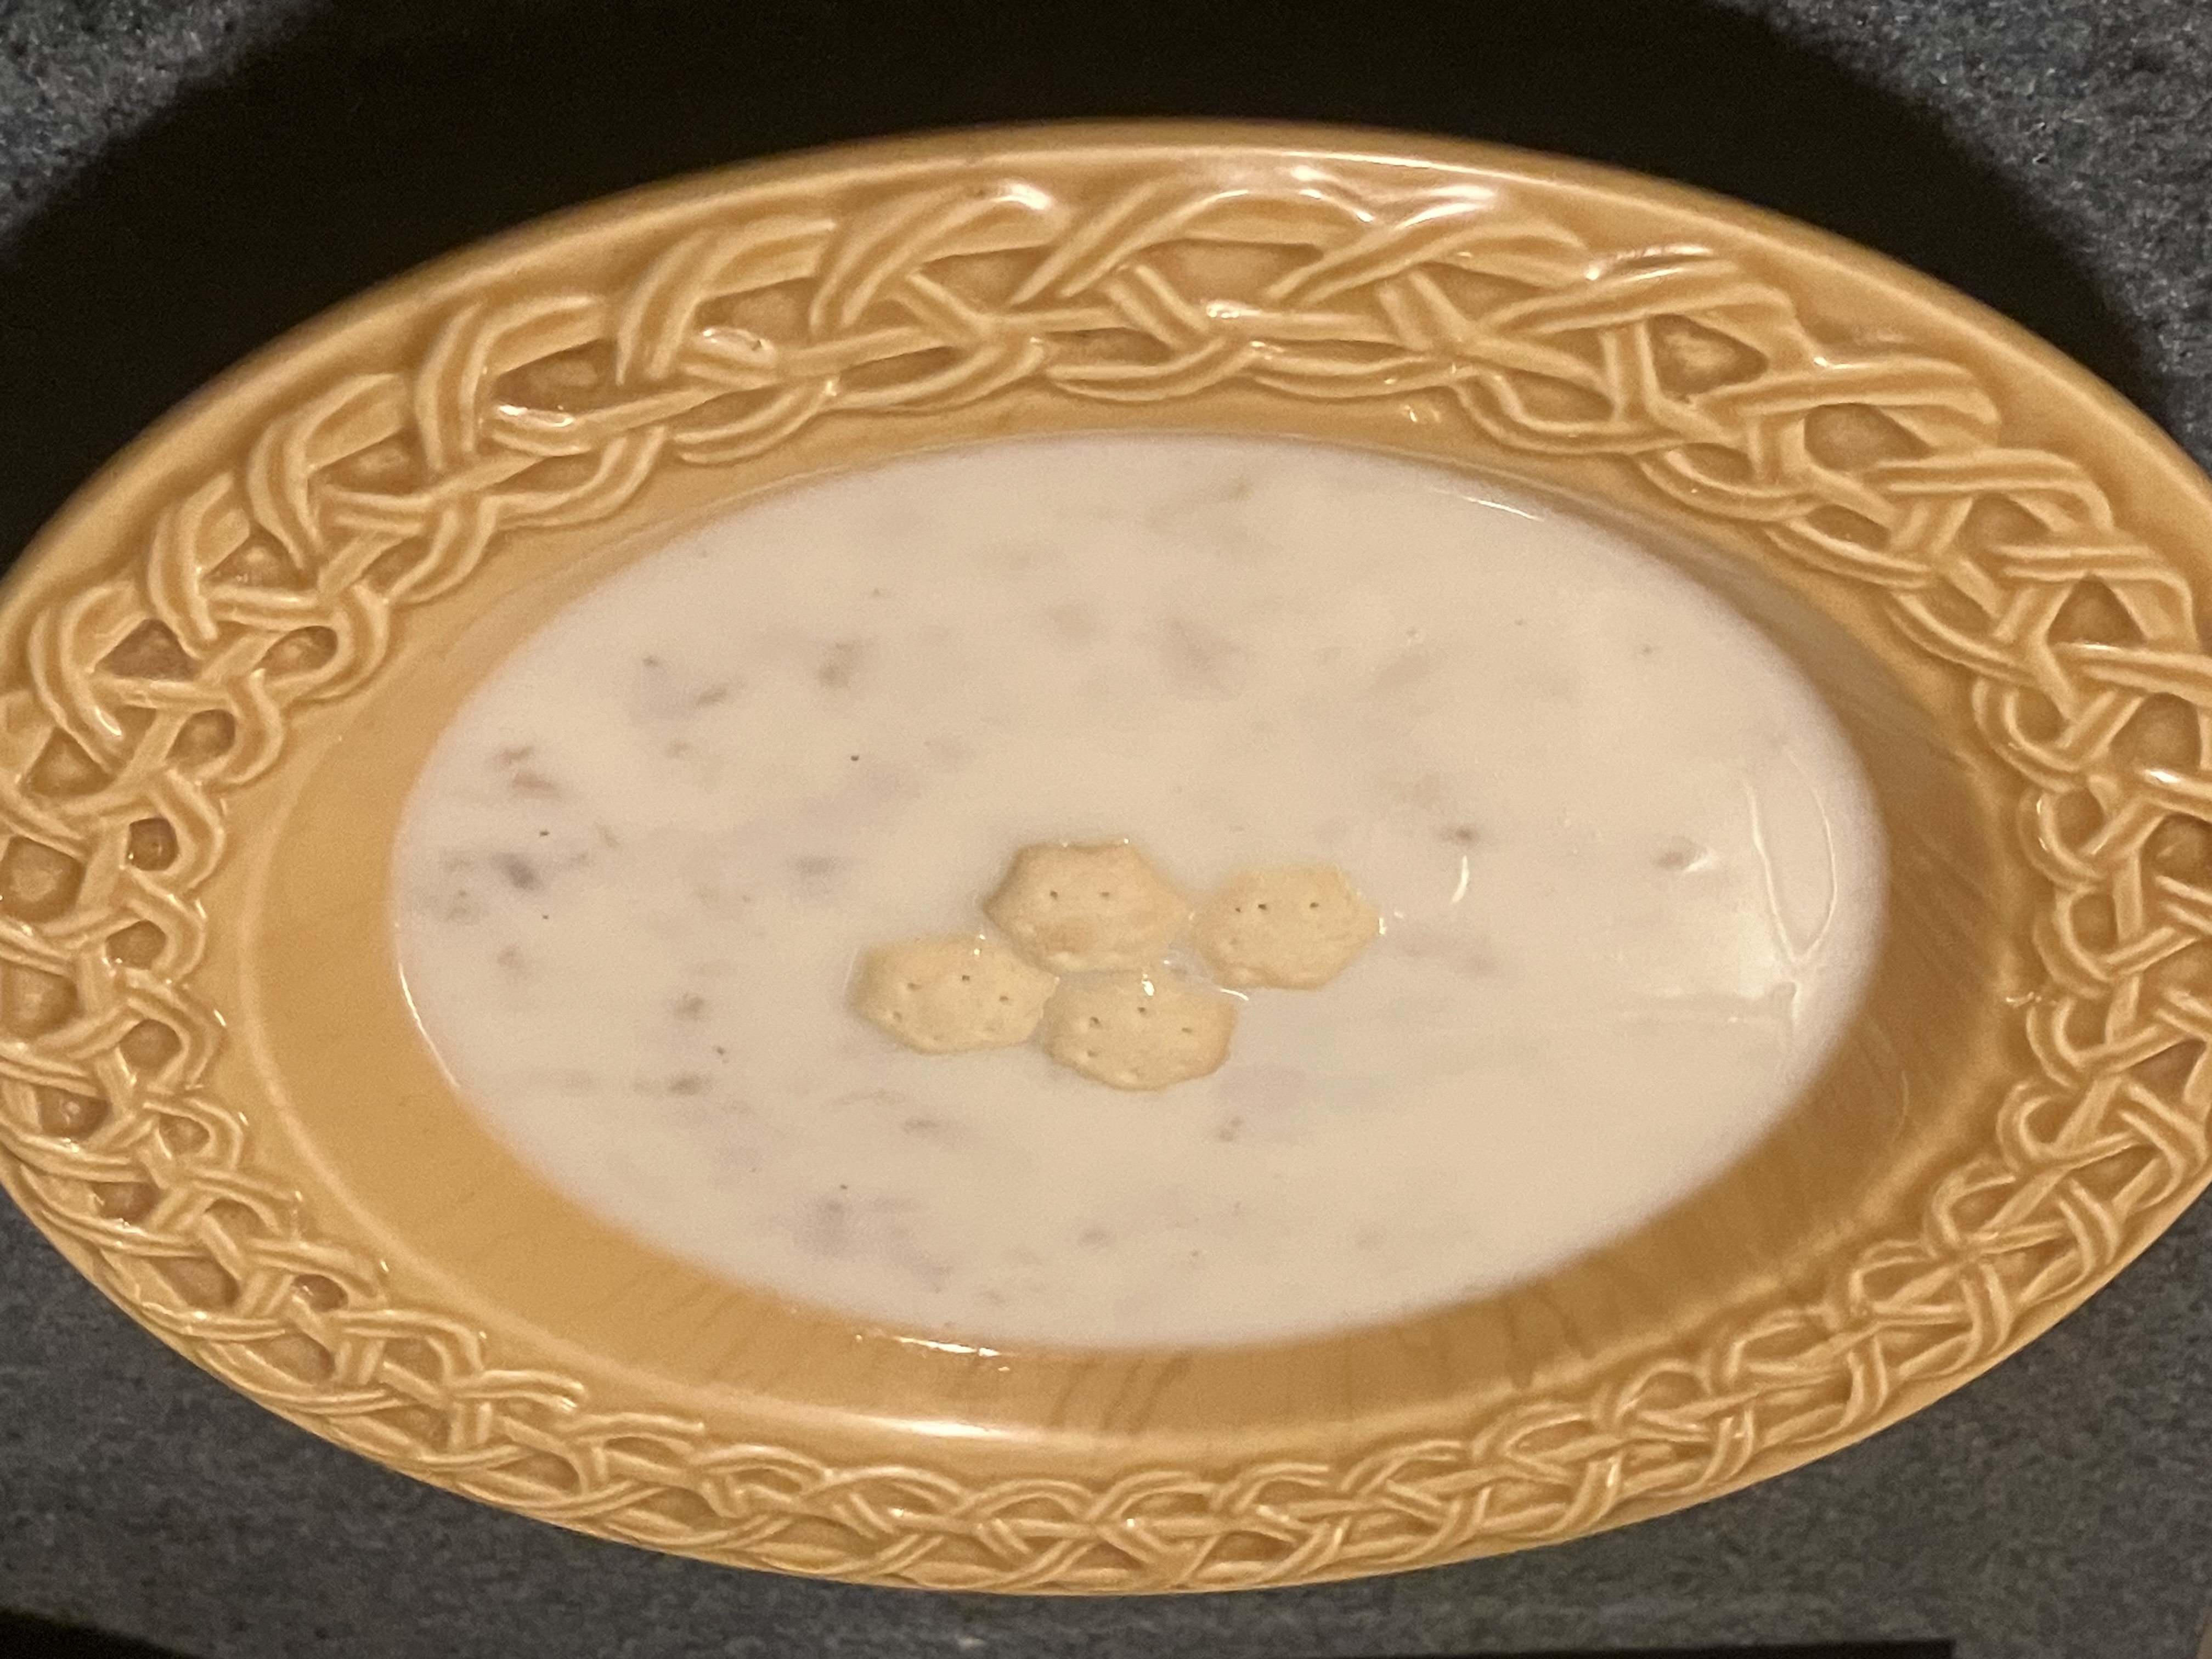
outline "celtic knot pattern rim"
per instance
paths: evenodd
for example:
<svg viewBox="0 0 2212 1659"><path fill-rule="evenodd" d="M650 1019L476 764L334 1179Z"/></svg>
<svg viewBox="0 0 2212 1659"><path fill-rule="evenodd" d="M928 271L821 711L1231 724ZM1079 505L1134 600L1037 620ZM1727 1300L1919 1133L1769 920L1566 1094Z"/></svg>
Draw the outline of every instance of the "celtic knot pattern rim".
<svg viewBox="0 0 2212 1659"><path fill-rule="evenodd" d="M2175 826L2212 817L2212 677L2188 580L2117 520L2106 487L2075 459L2011 440L2002 399L1965 365L1903 346L1853 355L1815 337L1785 289L1702 247L1607 246L1537 182L1250 156L1233 181L1165 148L1109 190L1046 155L1009 160L987 179L913 170L840 199L750 206L743 179L703 227L638 236L619 281L547 285L453 306L412 359L328 378L226 465L176 490L121 574L79 586L27 618L22 668L0 691L7 859L0 871L0 1167L18 1201L112 1297L218 1376L336 1441L476 1498L629 1540L760 1567L951 1589L1088 1590L1243 1587L1400 1568L1556 1538L1711 1493L1892 1419L1901 1401L1972 1374L2111 1274L2209 1174L2211 995L2193 952L2212 937L2212 905L2163 858ZM462 1321L394 1301L369 1255L325 1236L255 1164L241 1116L204 1086L222 1024L194 986L210 925L194 897L229 850L222 799L277 766L294 709L341 701L370 682L405 613L472 580L505 538L609 517L662 468L727 465L828 419L953 410L1021 391L1097 404L1173 402L1228 386L1289 404L1420 399L1499 453L1613 457L1651 501L1754 532L1773 555L1865 585L1915 646L1961 672L1982 739L2020 778L2023 847L2048 891L2035 942L2048 983L2022 1018L2038 1065L1996 1108L1993 1146L1943 1178L1917 1238L1893 1240L1839 1269L1821 1297L1609 1382L1594 1399L1527 1401L1461 1435L1375 1445L1356 1461L974 1484L927 1468L836 1466L795 1447L720 1443L684 1418L595 1410L573 1378L506 1368ZM1241 250L1263 274L1236 291L1194 287L1192 248Z"/></svg>

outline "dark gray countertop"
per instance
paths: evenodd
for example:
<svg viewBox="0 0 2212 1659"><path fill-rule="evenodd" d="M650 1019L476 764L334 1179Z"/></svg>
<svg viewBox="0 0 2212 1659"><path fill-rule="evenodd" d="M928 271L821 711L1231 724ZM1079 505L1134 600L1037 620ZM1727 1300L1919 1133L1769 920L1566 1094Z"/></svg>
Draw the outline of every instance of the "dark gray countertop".
<svg viewBox="0 0 2212 1659"><path fill-rule="evenodd" d="M1596 157L1742 195L1873 243L2004 308L2120 385L2201 459L2212 459L2212 3L2177 0L1468 0L1431 15L1382 0L1085 6L858 5L842 0L0 0L0 544L12 550L105 456L200 380L277 331L374 279L506 223L654 176L805 143L924 126L1073 114L1272 114L1450 131ZM1312 1659L1615 1647L1948 1637L1965 1659L2190 1659L2212 1601L2212 1209L2202 1205L2111 1288L2017 1359L1874 1441L1720 1503L1571 1546L1370 1583L1239 1596L1086 1602L919 1596L740 1574L584 1540L428 1490L317 1442L229 1393L140 1333L0 1206L0 1604L103 1625L207 1659L957 1656Z"/></svg>

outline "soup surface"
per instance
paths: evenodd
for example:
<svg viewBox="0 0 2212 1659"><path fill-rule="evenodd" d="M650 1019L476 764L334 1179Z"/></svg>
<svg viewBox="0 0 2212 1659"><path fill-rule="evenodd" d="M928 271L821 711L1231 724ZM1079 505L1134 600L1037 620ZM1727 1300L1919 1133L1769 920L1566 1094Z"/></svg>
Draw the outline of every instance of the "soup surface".
<svg viewBox="0 0 2212 1659"><path fill-rule="evenodd" d="M414 787L394 856L395 947L418 1019L463 1098L540 1176L608 1222L738 1282L933 1337L1087 1346L1194 1345L1274 1339L1386 1320L1535 1275L1638 1224L1720 1171L1785 1110L1847 1021L1879 939L1883 849L1866 783L1837 723L1787 658L1730 606L1617 533L1449 471L1288 440L1103 434L1017 441L926 455L796 487L737 511L600 584L524 644L471 696ZM854 1012L855 963L882 942L989 928L979 908L1025 845L1124 841L1193 896L1258 866L1334 866L1381 917L1382 933L1318 989L1241 991L1232 1050L1216 1071L1148 1092L1103 1086L1029 1045L956 1054L916 1053Z"/></svg>

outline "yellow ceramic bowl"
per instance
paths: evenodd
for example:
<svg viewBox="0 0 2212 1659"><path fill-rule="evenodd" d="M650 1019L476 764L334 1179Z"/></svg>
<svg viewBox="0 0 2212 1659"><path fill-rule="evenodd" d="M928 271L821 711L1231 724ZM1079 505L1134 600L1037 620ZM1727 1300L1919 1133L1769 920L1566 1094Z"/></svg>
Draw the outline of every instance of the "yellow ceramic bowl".
<svg viewBox="0 0 2212 1659"><path fill-rule="evenodd" d="M180 1352L296 1423L404 1471L492 1503L604 1535L750 1566L932 1587L1109 1592L1267 1585L1394 1570L1567 1538L1716 1496L1863 1437L1976 1375L2094 1292L2205 1185L2212 1005L2212 661L2202 635L2212 490L2141 416L2051 349L1940 286L1802 227L1679 188L1548 158L1401 136L1279 128L1152 126L992 131L826 152L696 179L557 218L442 261L294 333L162 422L82 492L18 567L7 590L0 912L0 1169L14 1197L88 1277ZM409 1018L386 935L389 850L404 790L449 714L491 665L562 603L676 530L788 479L1009 433L1166 428L1307 435L1445 463L1568 498L1674 550L1788 647L1848 726L1879 799L1893 858L1887 939L1859 1018L1819 1082L1746 1159L1656 1221L1531 1284L1392 1326L1295 1343L1176 1352L974 1352L779 1304L623 1237L534 1179L459 1106ZM739 311L767 343L739 385L704 331Z"/></svg>

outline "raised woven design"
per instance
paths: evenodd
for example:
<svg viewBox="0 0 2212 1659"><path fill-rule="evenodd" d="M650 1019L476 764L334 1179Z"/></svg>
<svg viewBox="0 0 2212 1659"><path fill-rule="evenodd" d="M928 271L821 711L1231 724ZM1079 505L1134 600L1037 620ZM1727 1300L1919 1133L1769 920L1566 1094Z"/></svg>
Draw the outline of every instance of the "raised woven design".
<svg viewBox="0 0 2212 1659"><path fill-rule="evenodd" d="M1613 1513L1704 1496L1894 1415L1899 1395L1973 1371L2142 1246L2160 1209L2205 1179L2212 1017L2212 675L2185 581L2117 524L2106 490L2073 459L2008 441L2007 413L1966 368L1902 348L1857 352L1812 335L1784 290L1697 248L1612 248L1504 188L1413 168L1360 170L1281 158L1228 185L1165 149L1107 188L1047 162L983 186L923 169L795 211L731 212L709 229L635 234L617 281L461 306L413 357L332 380L267 428L236 469L182 483L118 575L46 603L0 705L0 1165L16 1199L114 1295L216 1375L326 1436L430 1480L565 1524L738 1564L945 1587L1117 1590L1249 1586L1413 1565L1589 1529ZM374 675L407 611L465 583L514 531L608 515L662 467L715 466L842 416L926 411L1010 394L1158 404L1227 384L1283 400L1386 399L1462 422L1505 449L1616 458L1654 496L1756 532L1778 555L1879 589L1898 628L1960 672L1989 750L2019 775L2023 848L2049 887L2037 941L2048 982L2021 1015L2037 1065L2000 1104L1987 1150L1941 1182L1919 1235L1848 1262L1818 1301L1717 1333L1698 1355L1618 1377L1595 1397L1529 1397L1456 1437L1373 1445L1355 1461L975 1485L920 1468L835 1468L792 1448L717 1443L696 1423L598 1411L573 1380L506 1369L458 1319L392 1302L370 1256L326 1237L254 1164L248 1114L204 1089L222 1023L193 990L208 925L194 896L226 856L224 797L276 763L302 704L345 698Z"/></svg>

